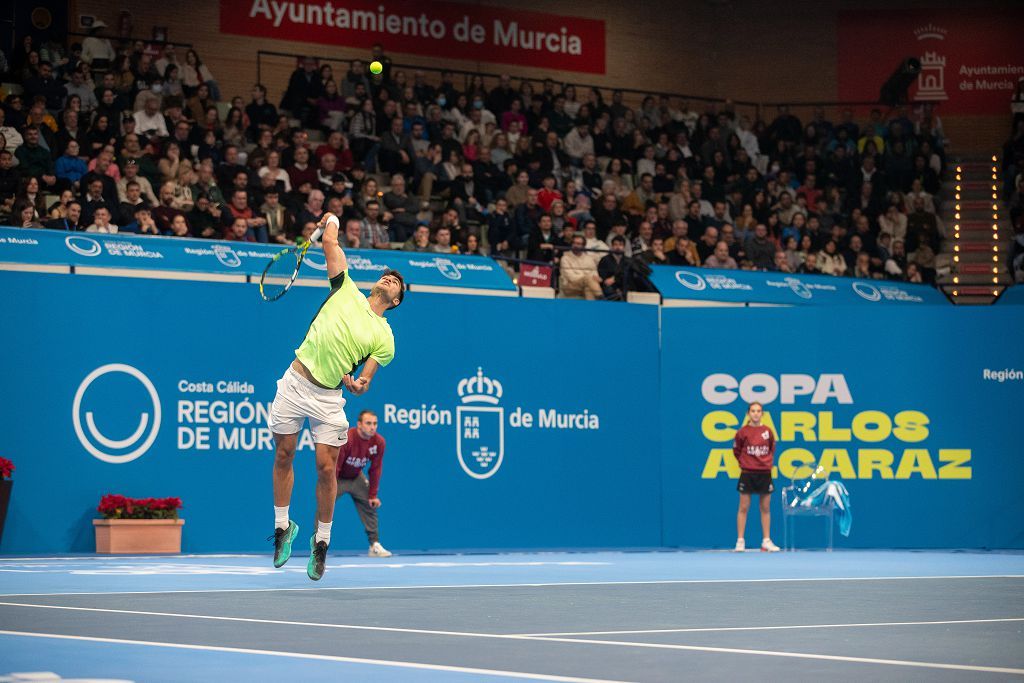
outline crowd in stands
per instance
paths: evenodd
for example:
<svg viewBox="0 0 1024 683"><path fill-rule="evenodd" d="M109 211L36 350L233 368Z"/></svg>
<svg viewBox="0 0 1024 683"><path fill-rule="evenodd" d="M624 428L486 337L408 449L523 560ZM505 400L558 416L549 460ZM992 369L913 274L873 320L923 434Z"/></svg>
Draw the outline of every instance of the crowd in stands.
<svg viewBox="0 0 1024 683"><path fill-rule="evenodd" d="M493 82L443 72L439 82L395 68L378 45L372 55L385 69L371 76L364 61L354 60L343 73L312 59L301 60L283 93L270 93L259 83L247 94L222 101L219 85L195 49L106 39L101 21L80 45L37 44L28 35L0 65L2 80L22 86L5 93L0 114L0 224L28 227L280 243L302 242L326 210L341 216L348 247L489 255L517 268L521 262L552 267L564 297L622 298L626 289L648 289L649 264L664 264L934 282L945 229L937 213L945 160L942 124L930 106L873 111L859 122L851 110L830 121L821 109L804 122L782 106L770 120L752 120L724 102L699 111L664 95L628 105L623 93L501 77Z"/></svg>

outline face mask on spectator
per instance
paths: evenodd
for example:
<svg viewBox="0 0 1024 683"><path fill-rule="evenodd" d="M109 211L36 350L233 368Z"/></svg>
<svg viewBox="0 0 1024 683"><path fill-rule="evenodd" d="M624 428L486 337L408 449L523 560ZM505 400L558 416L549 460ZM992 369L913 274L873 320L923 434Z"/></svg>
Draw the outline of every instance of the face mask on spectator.
<svg viewBox="0 0 1024 683"><path fill-rule="evenodd" d="M442 96L443 97L438 97L436 101L439 106L444 107L446 104L446 98Z"/></svg>

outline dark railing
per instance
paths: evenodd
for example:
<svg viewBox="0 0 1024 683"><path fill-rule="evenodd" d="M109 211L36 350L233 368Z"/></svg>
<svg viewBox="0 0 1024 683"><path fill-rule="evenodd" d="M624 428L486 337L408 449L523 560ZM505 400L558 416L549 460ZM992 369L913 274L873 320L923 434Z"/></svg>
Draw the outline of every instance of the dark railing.
<svg viewBox="0 0 1024 683"><path fill-rule="evenodd" d="M190 48L194 47L192 43L169 41L159 41L149 38L140 36L130 37L125 37L110 35L104 35L103 37L111 41L112 44L123 43L133 43L136 41L140 41L148 45L154 45L158 46L171 45L177 47ZM86 32L69 31L66 35L85 38L93 35Z"/></svg>
<svg viewBox="0 0 1024 683"><path fill-rule="evenodd" d="M760 118L763 109L771 109L783 106L798 109L823 107L835 110L869 107L890 108L877 100L822 100L802 101L790 100L782 101L766 100L756 101L646 89L628 88L597 84L565 81L564 85L572 85L577 89L578 100L585 100L587 90L595 88L604 93L619 91L635 102L649 95L664 96L677 100L701 102L709 104L729 104L733 106L753 108L756 118ZM444 68L415 64L393 63L392 69L401 69L409 72L420 71L436 76L434 82L440 82L440 75L444 72L462 76L467 88L472 77L483 77L486 87L488 78L492 81L488 87L494 87L502 74L492 72ZM325 62L347 66L354 58L308 54L301 54L267 50L256 50L256 82L262 82L264 58L287 58L297 61L304 57L310 57L321 63ZM513 76L514 80L542 86L546 80L552 80L558 85L564 84L562 80L552 77ZM907 105L920 104L914 100ZM335 75L336 79L341 77L342 72ZM365 62L367 58L357 58Z"/></svg>
<svg viewBox="0 0 1024 683"><path fill-rule="evenodd" d="M614 87L595 83L582 83L562 81L553 77L533 77L510 74L517 81L542 86L546 80L552 80L558 85L571 85L578 89L578 98L582 100L586 99L586 91L595 88L603 92L620 91L625 95L632 95L639 98L649 95L659 96L664 95L678 99L720 104L728 102L742 106L751 106L758 109L764 103L748 100L661 91ZM467 87L470 79L476 76L483 78L485 84L488 79L494 81L490 86L494 87L502 76L498 73L413 65L405 63L392 63L391 70L399 69L409 72L419 71L435 75L438 83L442 73L448 73L463 77ZM262 82L264 57L285 57L297 60L303 57L310 57L322 62L343 63L347 66L355 57L345 57L308 54L297 54L293 52L278 52L271 50L256 50L256 80ZM360 61L369 61L365 57ZM336 74L335 78L341 77Z"/></svg>

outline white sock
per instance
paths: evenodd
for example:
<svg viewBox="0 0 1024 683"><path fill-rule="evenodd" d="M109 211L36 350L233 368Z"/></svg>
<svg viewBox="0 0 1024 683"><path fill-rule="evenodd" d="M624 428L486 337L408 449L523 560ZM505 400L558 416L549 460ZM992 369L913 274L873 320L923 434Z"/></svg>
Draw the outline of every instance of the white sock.
<svg viewBox="0 0 1024 683"><path fill-rule="evenodd" d="M274 506L275 528L287 529L289 526L289 506L280 507Z"/></svg>
<svg viewBox="0 0 1024 683"><path fill-rule="evenodd" d="M318 520L318 527L315 536L316 543L322 541L328 544L330 543L331 529L333 522L323 522Z"/></svg>

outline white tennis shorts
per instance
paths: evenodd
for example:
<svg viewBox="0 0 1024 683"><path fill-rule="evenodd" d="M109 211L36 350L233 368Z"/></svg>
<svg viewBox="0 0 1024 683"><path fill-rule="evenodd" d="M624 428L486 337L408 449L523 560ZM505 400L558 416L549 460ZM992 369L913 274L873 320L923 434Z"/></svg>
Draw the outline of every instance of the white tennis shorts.
<svg viewBox="0 0 1024 683"><path fill-rule="evenodd" d="M277 382L277 392L269 414L268 426L274 434L295 434L301 431L304 420L309 420L311 434L314 442L332 446L341 446L347 442L349 425L344 409L346 402L341 389L328 389L317 386L290 367Z"/></svg>

